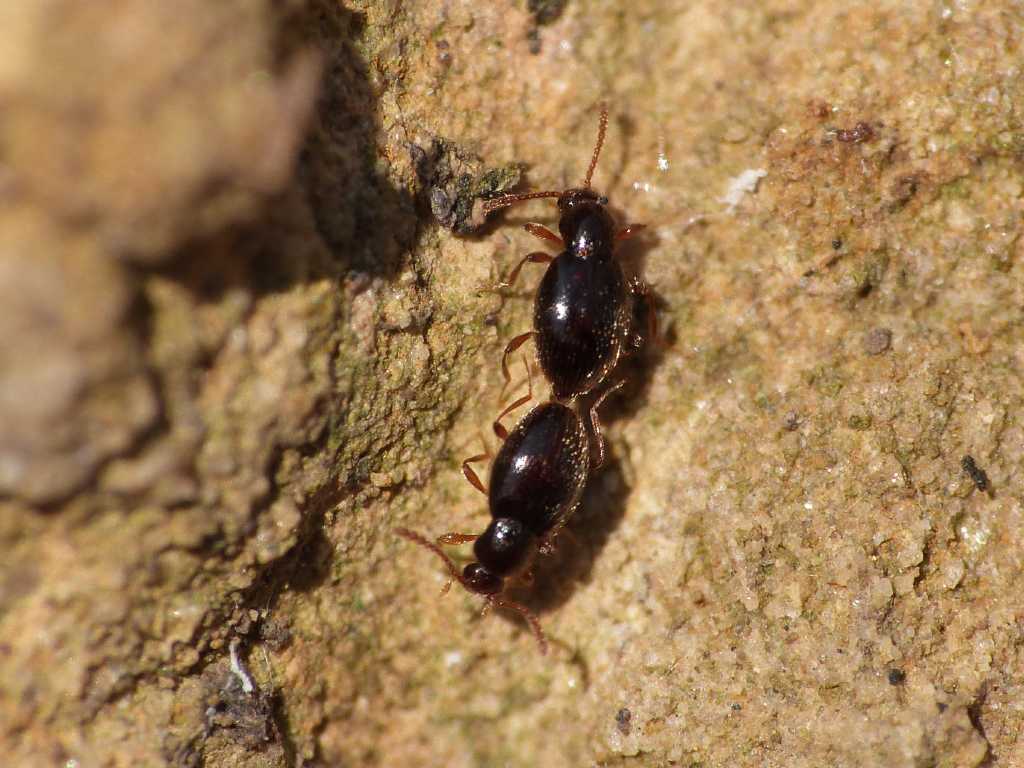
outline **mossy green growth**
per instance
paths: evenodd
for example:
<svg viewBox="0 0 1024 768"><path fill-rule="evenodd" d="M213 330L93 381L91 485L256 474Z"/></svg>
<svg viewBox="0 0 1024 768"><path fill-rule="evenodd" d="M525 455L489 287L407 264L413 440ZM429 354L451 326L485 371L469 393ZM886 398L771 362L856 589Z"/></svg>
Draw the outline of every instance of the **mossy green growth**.
<svg viewBox="0 0 1024 768"><path fill-rule="evenodd" d="M947 200L963 200L970 197L968 179L965 177L960 177L941 185L939 192L942 199Z"/></svg>
<svg viewBox="0 0 1024 768"><path fill-rule="evenodd" d="M522 178L522 167L517 163L508 163L498 167L485 168L481 159L454 142L438 137L420 162L420 174L426 185L426 192L434 218L443 226L461 234L471 233L480 223L473 218L474 205L477 199L497 196L514 188Z"/></svg>
<svg viewBox="0 0 1024 768"><path fill-rule="evenodd" d="M842 375L838 369L827 364L823 364L804 372L803 377L807 384L826 397L836 397L841 391L845 383Z"/></svg>
<svg viewBox="0 0 1024 768"><path fill-rule="evenodd" d="M846 302L851 305L859 299L865 298L881 285L889 265L889 257L885 251L876 251L868 254L852 265L849 271L842 280Z"/></svg>
<svg viewBox="0 0 1024 768"><path fill-rule="evenodd" d="M847 421L847 426L853 430L864 431L871 428L873 421L871 416L866 414L855 414L850 416Z"/></svg>
<svg viewBox="0 0 1024 768"><path fill-rule="evenodd" d="M488 170L478 177L474 185L473 194L477 196L488 197L503 193L511 189L520 182L522 175L522 166L517 163L509 163L509 164Z"/></svg>

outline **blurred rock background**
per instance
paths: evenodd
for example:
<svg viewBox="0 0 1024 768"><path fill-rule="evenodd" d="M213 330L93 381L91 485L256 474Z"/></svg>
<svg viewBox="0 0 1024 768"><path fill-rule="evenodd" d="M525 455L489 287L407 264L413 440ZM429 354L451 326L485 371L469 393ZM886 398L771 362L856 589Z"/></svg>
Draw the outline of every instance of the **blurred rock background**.
<svg viewBox="0 0 1024 768"><path fill-rule="evenodd" d="M15 0L0 5L0 749L9 766L1024 766L1024 654L1022 215L1024 140L1020 2L984 0L897 2L510 1L182 0L178 3ZM444 576L434 558L392 535L398 523L430 533L482 529L487 510L457 470L497 411L502 345L529 326L532 267L512 293L494 288L534 242L517 224L556 221L549 201L521 206L475 230L474 199L520 182L546 188L577 183L587 168L601 99L611 103L609 136L595 179L622 220L649 223L648 234L622 248L623 263L655 286L665 343L624 368L632 384L608 405L611 464L594 478L569 540L520 597L539 612L554 647L544 659L514 618L478 618L479 602L460 591L438 599ZM989 479L977 484L961 464L969 454Z"/></svg>

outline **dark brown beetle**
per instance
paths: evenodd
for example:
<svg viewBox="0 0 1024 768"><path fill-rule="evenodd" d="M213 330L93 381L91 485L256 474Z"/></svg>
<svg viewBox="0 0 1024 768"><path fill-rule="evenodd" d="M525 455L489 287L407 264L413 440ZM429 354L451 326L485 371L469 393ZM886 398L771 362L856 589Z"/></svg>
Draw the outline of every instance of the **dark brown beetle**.
<svg viewBox="0 0 1024 768"><path fill-rule="evenodd" d="M506 347L502 359L502 369L506 382L510 381L508 356L534 336L541 369L552 385L555 400L566 401L594 390L606 379L625 350L639 348L643 341L633 327L632 301L639 299L650 300L648 287L638 278L627 281L614 253L614 245L641 230L643 225L635 225L618 230L606 207L609 201L591 189L591 181L604 140L607 124L607 108L603 104L597 141L583 186L566 190L506 195L484 202L484 212L488 213L519 202L538 198L557 197L560 237L540 224L528 223L524 228L536 237L561 245L564 249L557 257L541 251L526 255L509 275L504 287L512 286L526 262L549 265L536 293L534 308L534 329L513 338ZM649 307L649 337L656 334L654 309Z"/></svg>
<svg viewBox="0 0 1024 768"><path fill-rule="evenodd" d="M588 444L587 431L582 420L573 408L556 401L549 401L536 406L509 433L500 422L501 418L530 399L531 393L514 402L500 414L493 426L495 432L504 442L492 464L489 488L485 487L469 464L487 458L487 453L472 457L463 462L463 471L468 481L488 498L492 521L482 534L446 533L433 542L422 535L404 528L396 529L396 533L434 552L445 562L453 581L458 581L467 591L486 597L485 611L491 607L507 608L519 612L530 626L544 654L548 645L536 616L523 605L501 597L508 579L527 575L536 552L550 552L554 537L577 508L590 472L604 462L604 446L597 410L605 398L622 384L607 389L588 410L595 442ZM474 560L461 571L439 546L474 542Z"/></svg>

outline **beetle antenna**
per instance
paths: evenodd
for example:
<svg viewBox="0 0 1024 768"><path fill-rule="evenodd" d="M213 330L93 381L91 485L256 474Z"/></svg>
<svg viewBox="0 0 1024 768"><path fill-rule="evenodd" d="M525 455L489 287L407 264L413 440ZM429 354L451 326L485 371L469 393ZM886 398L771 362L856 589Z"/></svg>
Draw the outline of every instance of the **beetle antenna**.
<svg viewBox="0 0 1024 768"><path fill-rule="evenodd" d="M518 603L497 597L492 597L488 600L495 608L505 608L513 610L519 613L528 624L537 641L541 655L547 655L548 644L538 619L529 609Z"/></svg>
<svg viewBox="0 0 1024 768"><path fill-rule="evenodd" d="M538 619L531 611L521 604L494 596L489 596L485 605L485 613L488 608L505 608L518 612L528 624L536 639L542 655L547 653L548 644ZM394 529L396 534L431 551L443 560L453 580L457 580L465 588L470 591L454 562L434 543L419 533L402 527Z"/></svg>
<svg viewBox="0 0 1024 768"><path fill-rule="evenodd" d="M483 210L485 215L501 208L507 207L516 203L532 199L561 196L562 192L558 191L544 191L528 193L504 195L484 201Z"/></svg>
<svg viewBox="0 0 1024 768"><path fill-rule="evenodd" d="M457 567L451 559L436 544L420 534L405 528L396 528L394 533L408 540L425 548L439 556L444 562L449 572L452 579L458 581L467 591L471 591L464 580L462 575ZM444 591L447 592L447 586Z"/></svg>
<svg viewBox="0 0 1024 768"><path fill-rule="evenodd" d="M604 142L608 120L608 107L607 102L601 102L601 109L598 136L596 144L588 170L584 182L584 187L589 189L591 185L592 176L597 164L600 153Z"/></svg>

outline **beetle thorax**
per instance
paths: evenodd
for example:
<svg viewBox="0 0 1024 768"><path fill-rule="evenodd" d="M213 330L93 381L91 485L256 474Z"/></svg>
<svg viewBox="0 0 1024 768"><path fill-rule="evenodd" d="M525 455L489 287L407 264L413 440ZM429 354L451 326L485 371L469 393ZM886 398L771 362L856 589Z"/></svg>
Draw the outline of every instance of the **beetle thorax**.
<svg viewBox="0 0 1024 768"><path fill-rule="evenodd" d="M559 229L568 251L579 258L588 258L593 256L610 255L614 236L614 222L599 197L590 189L580 189L566 191L559 199L558 204L561 214Z"/></svg>

